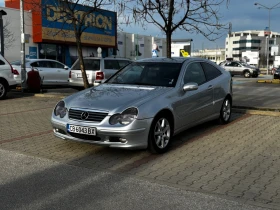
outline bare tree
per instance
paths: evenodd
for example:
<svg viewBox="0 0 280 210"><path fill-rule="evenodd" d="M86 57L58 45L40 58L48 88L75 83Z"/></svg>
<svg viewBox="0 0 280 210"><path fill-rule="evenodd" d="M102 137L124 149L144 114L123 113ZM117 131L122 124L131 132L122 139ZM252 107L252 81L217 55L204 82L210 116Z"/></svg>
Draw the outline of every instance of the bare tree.
<svg viewBox="0 0 280 210"><path fill-rule="evenodd" d="M127 25L133 24L138 24L145 28L148 24L152 24L156 26L166 35L167 47L167 57L171 57L171 38L173 33L177 30L184 30L190 33L197 33L201 34L209 40L213 41L221 37L221 29L227 29L226 24L220 23L219 8L224 2L228 5L230 0L159 0L127 0L127 2L123 2L118 6L119 13L122 13Z"/></svg>
<svg viewBox="0 0 280 210"><path fill-rule="evenodd" d="M4 23L3 27L4 41L5 39L4 44L4 49L9 49L13 44L15 40L14 33L13 33L9 30L10 20L7 19Z"/></svg>
<svg viewBox="0 0 280 210"><path fill-rule="evenodd" d="M94 28L101 31L106 32L106 27L97 23L95 17L99 14L103 14L105 10L100 9L102 8L110 6L116 1L114 0L58 0L53 2L57 5L45 5L37 6L37 13L40 13L41 8L45 8L46 14L41 14L44 15L54 23L58 23L62 24L61 30L55 30L51 33L53 37L59 35L63 37L70 37L70 32L74 31L74 36L77 48L78 56L80 62L80 66L84 84L84 88L90 87L87 77L86 72L85 66L83 58L83 53L82 48L84 43L82 37L83 33L89 28ZM117 24L116 16L115 14L115 19L103 20L109 24ZM81 5L84 8L81 12Z"/></svg>

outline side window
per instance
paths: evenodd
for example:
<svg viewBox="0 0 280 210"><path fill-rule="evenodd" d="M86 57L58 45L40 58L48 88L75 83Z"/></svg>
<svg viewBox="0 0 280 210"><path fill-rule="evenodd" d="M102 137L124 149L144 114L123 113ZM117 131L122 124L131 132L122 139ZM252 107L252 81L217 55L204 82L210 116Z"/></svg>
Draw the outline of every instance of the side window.
<svg viewBox="0 0 280 210"><path fill-rule="evenodd" d="M200 63L196 62L197 63L192 63L188 66L186 71L185 73L184 80L184 84L191 82L194 82L200 85L206 82L206 78L204 72Z"/></svg>
<svg viewBox="0 0 280 210"><path fill-rule="evenodd" d="M51 62L53 68L59 68L64 69L64 65L57 62Z"/></svg>
<svg viewBox="0 0 280 210"><path fill-rule="evenodd" d="M104 65L105 69L120 69L120 68L119 64L117 60L104 60Z"/></svg>
<svg viewBox="0 0 280 210"><path fill-rule="evenodd" d="M207 81L211 80L221 75L222 74L221 71L212 65L204 62L202 63L201 64L204 70Z"/></svg>
<svg viewBox="0 0 280 210"><path fill-rule="evenodd" d="M231 66L236 67L238 67L240 65L236 62L231 62Z"/></svg>
<svg viewBox="0 0 280 210"><path fill-rule="evenodd" d="M39 67L39 62L34 62L30 64L30 66L35 67Z"/></svg>
<svg viewBox="0 0 280 210"><path fill-rule="evenodd" d="M0 61L0 65L5 65L5 62L1 60Z"/></svg>
<svg viewBox="0 0 280 210"><path fill-rule="evenodd" d="M50 68L52 68L51 63L52 62L46 61L39 61L39 67Z"/></svg>

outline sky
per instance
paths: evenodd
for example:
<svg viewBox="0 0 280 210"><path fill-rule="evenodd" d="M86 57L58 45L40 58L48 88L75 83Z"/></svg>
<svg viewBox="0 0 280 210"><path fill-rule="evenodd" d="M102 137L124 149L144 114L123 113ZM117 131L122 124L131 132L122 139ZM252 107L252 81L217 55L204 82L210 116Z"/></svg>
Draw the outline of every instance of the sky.
<svg viewBox="0 0 280 210"><path fill-rule="evenodd" d="M226 4L220 5L219 11L219 15L223 17L220 20L221 23L226 24L232 23L232 31L234 32L246 30L263 30L269 26L269 10L263 8L259 9L254 3L258 3L270 8L279 3L280 0L230 0L228 7ZM222 37L214 42L209 41L201 35L193 34L183 31L178 30L173 33L172 38L175 39L193 39L192 46L193 50L208 49L221 48L225 48L225 40L227 31L223 31ZM144 35L156 36L160 37L165 38L165 35L163 34L153 25L148 26L146 31L142 28L134 25L135 26L131 26L123 28L124 32L139 34ZM280 3L276 8L270 10L270 27L272 31L280 33L280 25L278 21L280 21ZM4 6L4 0L0 0L0 6Z"/></svg>

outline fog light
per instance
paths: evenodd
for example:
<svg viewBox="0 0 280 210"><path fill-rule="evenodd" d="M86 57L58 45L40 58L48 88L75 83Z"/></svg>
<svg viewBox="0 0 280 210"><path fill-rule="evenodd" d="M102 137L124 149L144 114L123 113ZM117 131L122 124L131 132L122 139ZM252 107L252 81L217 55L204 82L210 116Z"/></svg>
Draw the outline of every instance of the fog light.
<svg viewBox="0 0 280 210"><path fill-rule="evenodd" d="M122 143L126 143L128 141L124 138L119 138L119 141Z"/></svg>

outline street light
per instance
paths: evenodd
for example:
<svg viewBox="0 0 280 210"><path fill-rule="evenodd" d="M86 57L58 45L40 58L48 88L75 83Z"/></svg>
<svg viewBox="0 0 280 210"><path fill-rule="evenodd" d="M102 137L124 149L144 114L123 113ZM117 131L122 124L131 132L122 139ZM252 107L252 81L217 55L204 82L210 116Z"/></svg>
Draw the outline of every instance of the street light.
<svg viewBox="0 0 280 210"><path fill-rule="evenodd" d="M275 5L271 7L268 7L259 3L257 3L253 4L260 7L258 7L259 9L263 8L268 10L269 12L269 28L268 26L269 33L267 37L267 74L268 76L269 64L269 37L271 32L270 27L270 14L272 9L280 8L280 6L278 6L280 3L280 2Z"/></svg>

